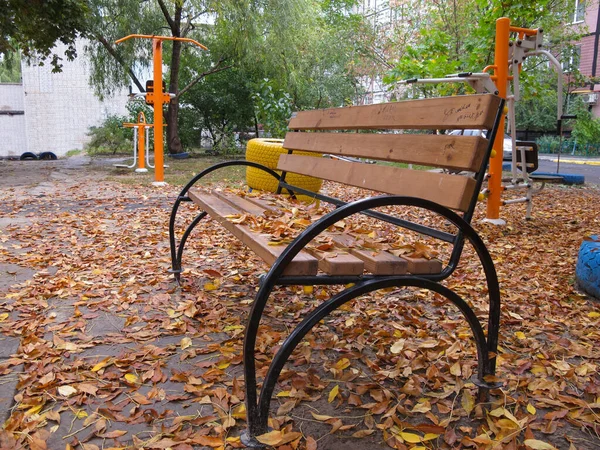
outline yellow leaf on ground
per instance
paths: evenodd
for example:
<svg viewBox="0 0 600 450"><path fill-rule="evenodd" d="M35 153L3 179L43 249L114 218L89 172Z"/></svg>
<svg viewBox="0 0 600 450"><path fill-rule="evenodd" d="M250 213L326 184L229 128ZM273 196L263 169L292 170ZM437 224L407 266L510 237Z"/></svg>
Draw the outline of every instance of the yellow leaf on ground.
<svg viewBox="0 0 600 450"><path fill-rule="evenodd" d="M328 396L328 402L331 403L332 403L338 394L339 392L339 385L336 385L330 392Z"/></svg>
<svg viewBox="0 0 600 450"><path fill-rule="evenodd" d="M73 387L69 385L62 385L64 386L59 386L57 390L58 390L59 394L65 397L69 397L77 393L79 391Z"/></svg>
<svg viewBox="0 0 600 450"><path fill-rule="evenodd" d="M400 432L399 435L405 442L412 443L418 443L422 442L422 438L418 435L414 433L404 432Z"/></svg>
<svg viewBox="0 0 600 450"><path fill-rule="evenodd" d="M517 332L515 332L515 336L520 340L522 340L526 339L526 335L523 332L519 331Z"/></svg>
<svg viewBox="0 0 600 450"><path fill-rule="evenodd" d="M600 312L592 311L593 312L589 312L588 315L589 318L596 318L600 317Z"/></svg>
<svg viewBox="0 0 600 450"><path fill-rule="evenodd" d="M525 439L524 444L534 450L557 450L556 447L555 447L550 444L540 440L534 439Z"/></svg>
<svg viewBox="0 0 600 450"><path fill-rule="evenodd" d="M339 370L343 370L350 366L350 360L347 358L342 358L335 364L335 368Z"/></svg>
<svg viewBox="0 0 600 450"><path fill-rule="evenodd" d="M536 413L536 408L532 405L529 403L528 403L526 408L527 410L531 415L535 415Z"/></svg>
<svg viewBox="0 0 600 450"><path fill-rule="evenodd" d="M0 314L0 322L2 322L6 320L9 316L9 314L7 313L4 313Z"/></svg>
<svg viewBox="0 0 600 450"><path fill-rule="evenodd" d="M25 416L30 416L34 414L36 414L40 412L44 405L43 404L39 404L39 405L34 406L25 412Z"/></svg>
<svg viewBox="0 0 600 450"><path fill-rule="evenodd" d="M464 409L467 413L469 415L474 408L475 404L474 399L470 391L466 390L463 393L461 400L461 404Z"/></svg>
<svg viewBox="0 0 600 450"><path fill-rule="evenodd" d="M267 445L274 446L279 445L282 441L282 435L281 431L273 430L273 431L257 436L256 435L256 439L260 442Z"/></svg>
<svg viewBox="0 0 600 450"><path fill-rule="evenodd" d="M453 375L458 377L462 375L461 367L459 362L457 360L450 368L450 373Z"/></svg>
<svg viewBox="0 0 600 450"><path fill-rule="evenodd" d="M315 413L311 411L312 416L316 419L314 420L322 421L326 421L331 419L334 417L327 415L320 415Z"/></svg>
<svg viewBox="0 0 600 450"><path fill-rule="evenodd" d="M400 339L394 343L390 349L391 353L395 354L399 354L403 349L406 341L405 339Z"/></svg>
<svg viewBox="0 0 600 450"><path fill-rule="evenodd" d="M212 291L218 289L218 286L212 283L207 283L204 285L204 289L207 291Z"/></svg>
<svg viewBox="0 0 600 450"><path fill-rule="evenodd" d="M130 373L126 373L124 377L126 380L128 382L132 384L136 384L139 382L139 378L134 374Z"/></svg>
<svg viewBox="0 0 600 450"><path fill-rule="evenodd" d="M187 337L185 337L181 339L180 344L181 349L184 350L192 345L192 341L191 338Z"/></svg>
<svg viewBox="0 0 600 450"><path fill-rule="evenodd" d="M112 364L113 362L112 358L108 357L110 358L105 358L105 359L99 362L95 365L93 367L91 370L93 371L91 372L97 372L102 369Z"/></svg>
<svg viewBox="0 0 600 450"><path fill-rule="evenodd" d="M435 433L426 433L422 439L423 442L436 439L441 435Z"/></svg>

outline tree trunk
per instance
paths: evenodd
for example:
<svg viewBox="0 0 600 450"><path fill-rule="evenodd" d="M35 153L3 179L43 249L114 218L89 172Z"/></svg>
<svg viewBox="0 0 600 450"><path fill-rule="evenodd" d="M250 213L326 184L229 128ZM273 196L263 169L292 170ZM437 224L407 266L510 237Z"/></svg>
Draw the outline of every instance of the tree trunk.
<svg viewBox="0 0 600 450"><path fill-rule="evenodd" d="M172 49L170 69L169 87L168 90L170 93L175 94L168 105L166 117L167 129L167 149L170 154L183 153L183 148L179 137L178 126L178 122L179 102L178 98L179 90L179 76L182 45L182 41L172 41ZM176 7L171 30L174 37L180 37L180 30L182 10L181 4L176 2Z"/></svg>

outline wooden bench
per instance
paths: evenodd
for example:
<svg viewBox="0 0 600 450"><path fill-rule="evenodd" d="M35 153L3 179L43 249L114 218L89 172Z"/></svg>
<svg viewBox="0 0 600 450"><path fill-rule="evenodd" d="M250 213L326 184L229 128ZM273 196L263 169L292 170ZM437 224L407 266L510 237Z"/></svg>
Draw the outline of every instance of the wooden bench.
<svg viewBox="0 0 600 450"><path fill-rule="evenodd" d="M478 369L473 381L479 388L480 398L485 398L490 388L496 387L493 381L499 328L500 298L498 282L493 262L483 242L470 224L484 177L504 102L498 97L487 94L406 101L392 103L298 112L292 117L283 146L289 152L280 156L278 167L281 174L250 161L222 162L200 173L184 187L174 204L170 222L172 271L180 281L183 248L193 229L207 214L222 225L266 262L270 269L262 278L246 327L243 354L248 428L242 437L247 446L262 446L254 437L266 432L270 402L278 377L292 351L309 331L332 311L359 296L388 287L416 287L436 292L458 307L472 330L477 350ZM336 206L333 210L313 222L287 245L271 245L273 238L253 229L245 220L276 213L278 203L251 196L239 196L225 191L196 189L194 185L208 173L235 164L261 168L279 181L279 192L307 195ZM255 346L262 313L273 289L276 285L342 285L347 287L326 301L305 317L281 345L271 363L259 396L255 363ZM415 254L405 257L386 250L366 247L350 233L330 231L341 222L358 216L394 227L393 237L406 230L451 246L445 262ZM457 293L440 283L454 272L461 256L465 240L471 243L478 256L486 278L489 307L486 332L471 307ZM286 174L290 172L313 176L333 182L375 191L355 201L347 202L324 193L314 193L286 183ZM201 209L177 242L175 229L177 213L182 202L193 202ZM399 206L425 209L435 217L427 223L398 216ZM485 129L490 140L475 136L454 136L435 132L443 129ZM296 155L294 151L383 161L389 164L367 164L330 158ZM388 163L400 163L428 166L431 170L413 170ZM324 239L333 252L319 252L317 244Z"/></svg>

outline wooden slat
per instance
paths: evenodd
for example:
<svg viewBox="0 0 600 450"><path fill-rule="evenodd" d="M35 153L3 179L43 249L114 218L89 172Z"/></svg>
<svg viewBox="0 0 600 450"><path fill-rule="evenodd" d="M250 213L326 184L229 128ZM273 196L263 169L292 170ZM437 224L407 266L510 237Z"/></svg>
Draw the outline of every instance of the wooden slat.
<svg viewBox="0 0 600 450"><path fill-rule="evenodd" d="M247 226L240 224L235 224L227 220L226 216L240 214L239 210L228 203L213 195L201 193L191 189L188 193L191 200L198 205L253 251L269 265L272 265L286 247L285 245L277 246L272 246L268 245L269 240L265 236L252 232ZM304 252L300 252L289 264L284 273L286 275L314 275L317 273L318 263L317 259L310 255Z"/></svg>
<svg viewBox="0 0 600 450"><path fill-rule="evenodd" d="M364 264L362 260L344 252L339 254L331 255L323 252L313 251L307 248L306 251L313 255L318 261L318 268L325 273L329 275L359 275L363 273L364 269ZM213 195L228 203L243 213L248 213L257 216L261 216L268 208L258 203L238 196L217 191L213 191Z"/></svg>
<svg viewBox="0 0 600 450"><path fill-rule="evenodd" d="M302 111L293 116L288 127L293 130L320 129L459 129L491 129L501 101L499 97L489 94L435 98L339 108L332 108L320 110Z"/></svg>
<svg viewBox="0 0 600 450"><path fill-rule="evenodd" d="M366 270L374 274L381 275L400 275L409 272L413 274L428 274L439 273L442 269L442 262L436 259L414 258L405 256L399 257L382 250L370 250L357 248L358 244L353 236L344 234L340 235L331 235L334 244L350 251L351 253L364 261Z"/></svg>
<svg viewBox="0 0 600 450"><path fill-rule="evenodd" d="M328 133L291 132L286 135L283 147L289 149L338 155L417 164L436 167L460 170L479 171L484 157L488 141L482 137L472 136L404 134Z"/></svg>
<svg viewBox="0 0 600 450"><path fill-rule="evenodd" d="M363 274L365 265L362 260L346 252L339 253L331 252L321 252L315 249L306 248L307 251L319 260L319 269L328 274L329 275L359 275Z"/></svg>
<svg viewBox="0 0 600 450"><path fill-rule="evenodd" d="M375 252L367 250L356 249L352 248L349 252L364 261L366 270L374 274L381 275L399 275L407 273L408 269L407 261L384 251Z"/></svg>
<svg viewBox="0 0 600 450"><path fill-rule="evenodd" d="M473 195L476 184L475 179L464 176L406 169L396 167L356 163L327 159L320 159L296 155L282 154L279 160L278 169L312 176L385 193L417 197L433 201L450 208L465 211Z"/></svg>
<svg viewBox="0 0 600 450"><path fill-rule="evenodd" d="M266 209L247 199L238 196L233 194L224 193L224 192L215 190L211 192L211 194L228 203L242 212L250 214L256 216L262 216Z"/></svg>

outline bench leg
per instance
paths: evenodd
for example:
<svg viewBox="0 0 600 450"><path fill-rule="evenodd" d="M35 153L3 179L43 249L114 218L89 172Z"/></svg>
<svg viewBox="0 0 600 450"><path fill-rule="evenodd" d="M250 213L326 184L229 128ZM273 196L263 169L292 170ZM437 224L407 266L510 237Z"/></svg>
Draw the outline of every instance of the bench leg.
<svg viewBox="0 0 600 450"><path fill-rule="evenodd" d="M244 365L246 384L246 400L248 429L242 436L242 442L249 447L265 447L255 437L268 432L268 419L271 400L279 375L292 352L310 330L334 310L357 297L378 290L391 287L414 287L427 289L442 295L457 306L467 321L473 333L477 349L478 367L477 377L479 388L479 397L487 398L490 387L494 387L485 382L486 376L495 374L495 356L490 355L488 348L498 344L488 342L478 318L468 304L455 292L436 282L419 278L409 278L390 277L385 279L373 280L358 284L345 290L323 303L308 315L292 332L286 339L273 359L263 383L260 395L257 400L257 392L254 349L260 316L251 315L252 333L247 333L244 345ZM263 303L256 296L255 305ZM259 306L261 313L263 308Z"/></svg>
<svg viewBox="0 0 600 450"><path fill-rule="evenodd" d="M195 218L186 229L177 247L175 232L175 221L178 208L182 200L178 198L172 210L169 223L169 236L171 259L172 266L170 271L174 276L177 282L179 283L182 270L181 265L182 257L185 244L189 236L198 223L208 214L204 211L199 214Z"/></svg>

